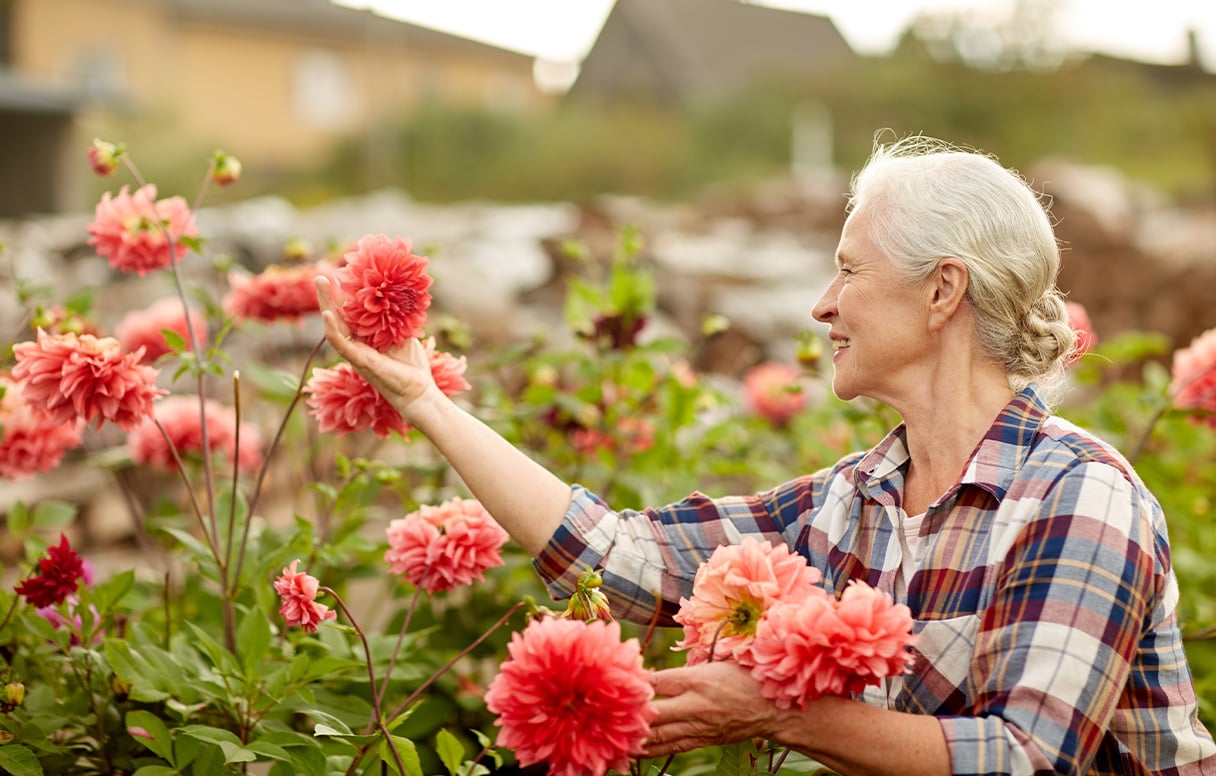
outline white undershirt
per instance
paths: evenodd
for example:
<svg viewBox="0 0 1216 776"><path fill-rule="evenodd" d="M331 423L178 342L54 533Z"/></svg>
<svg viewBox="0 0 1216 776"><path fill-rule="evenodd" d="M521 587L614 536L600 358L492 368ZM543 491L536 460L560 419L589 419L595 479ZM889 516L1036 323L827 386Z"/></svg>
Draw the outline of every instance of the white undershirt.
<svg viewBox="0 0 1216 776"><path fill-rule="evenodd" d="M906 602L906 597L908 585L917 568L921 544L919 532L925 516L925 512L909 517L901 508L896 533L900 546L902 558L900 566L896 571L894 583L894 596L896 602ZM887 707L893 709L895 697L901 692L903 685L903 676L888 677L887 686Z"/></svg>

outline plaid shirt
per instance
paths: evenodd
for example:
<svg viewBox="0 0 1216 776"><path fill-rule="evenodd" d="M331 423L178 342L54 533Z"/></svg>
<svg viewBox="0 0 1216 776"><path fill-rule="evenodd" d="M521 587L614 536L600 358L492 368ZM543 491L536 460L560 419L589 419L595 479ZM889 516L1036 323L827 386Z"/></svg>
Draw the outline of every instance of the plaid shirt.
<svg viewBox="0 0 1216 776"><path fill-rule="evenodd" d="M1048 412L1032 387L1015 397L980 442L957 483L928 507L920 532L920 554L904 600L916 621L916 663L890 704L884 691L866 692L863 701L939 717L956 774L1090 773L1095 774L1216 774L1216 745L1197 717L1197 703L1175 613L1178 594L1162 510L1124 458L1091 435ZM903 517L901 498L909 456L902 425L870 451L849 456L832 467L756 495L713 499L698 493L665 508L616 512L578 485L563 523L535 564L557 598L570 595L581 568L600 567L617 615L636 621L648 621L658 602L665 625L690 593L695 571L716 547L752 535L787 544L822 571L826 589L839 592L853 578L892 594L902 557L896 533Z"/></svg>

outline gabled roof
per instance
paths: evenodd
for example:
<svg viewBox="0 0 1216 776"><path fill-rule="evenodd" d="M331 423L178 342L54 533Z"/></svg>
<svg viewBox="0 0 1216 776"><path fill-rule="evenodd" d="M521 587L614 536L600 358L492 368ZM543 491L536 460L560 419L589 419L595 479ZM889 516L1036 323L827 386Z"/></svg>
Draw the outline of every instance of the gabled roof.
<svg viewBox="0 0 1216 776"><path fill-rule="evenodd" d="M760 78L803 76L851 61L856 56L828 17L767 7L731 0L617 0L585 62L570 93L581 96L621 97L642 95L663 100L684 101L725 96Z"/></svg>
<svg viewBox="0 0 1216 776"><path fill-rule="evenodd" d="M432 53L440 52L509 62L528 67L534 58L528 55L376 14L371 11L338 5L328 0L165 0L172 13L185 20L239 27L253 27L274 30L282 30L362 41L374 40L379 43L396 43Z"/></svg>

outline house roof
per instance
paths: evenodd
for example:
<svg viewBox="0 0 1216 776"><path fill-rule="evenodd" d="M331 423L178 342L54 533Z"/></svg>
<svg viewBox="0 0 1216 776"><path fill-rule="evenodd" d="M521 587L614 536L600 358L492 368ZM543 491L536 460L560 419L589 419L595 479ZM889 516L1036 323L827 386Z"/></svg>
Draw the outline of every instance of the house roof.
<svg viewBox="0 0 1216 776"><path fill-rule="evenodd" d="M6 69L0 67L0 112L68 116L73 114L79 106L78 101L62 93L29 83Z"/></svg>
<svg viewBox="0 0 1216 776"><path fill-rule="evenodd" d="M615 96L641 93L662 99L685 100L725 96L760 78L807 75L856 57L829 17L779 9L730 0L617 0L585 62L570 93Z"/></svg>
<svg viewBox="0 0 1216 776"><path fill-rule="evenodd" d="M533 57L528 55L380 15L368 10L342 6L328 0L165 0L172 12L182 19L199 22L290 31L363 41L373 40L379 43L397 43L430 52L464 56L472 56L530 67Z"/></svg>

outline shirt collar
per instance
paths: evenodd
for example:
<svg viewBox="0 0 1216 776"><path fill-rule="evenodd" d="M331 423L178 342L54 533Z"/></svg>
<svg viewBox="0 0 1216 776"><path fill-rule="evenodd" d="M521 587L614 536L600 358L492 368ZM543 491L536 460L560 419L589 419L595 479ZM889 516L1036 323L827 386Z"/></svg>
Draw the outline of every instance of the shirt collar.
<svg viewBox="0 0 1216 776"><path fill-rule="evenodd" d="M975 484L1002 500L1026 459L1042 425L1050 413L1035 385L1030 385L1019 392L1001 412L975 448L957 483L947 491L939 501L948 498L964 484ZM906 427L902 422L877 445L865 454L857 464L855 477L858 488L867 496L884 500L879 494L901 489L909 457L906 441Z"/></svg>

